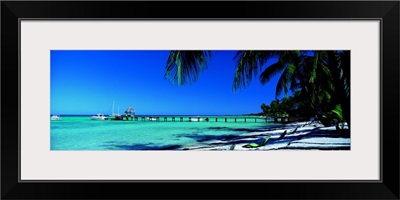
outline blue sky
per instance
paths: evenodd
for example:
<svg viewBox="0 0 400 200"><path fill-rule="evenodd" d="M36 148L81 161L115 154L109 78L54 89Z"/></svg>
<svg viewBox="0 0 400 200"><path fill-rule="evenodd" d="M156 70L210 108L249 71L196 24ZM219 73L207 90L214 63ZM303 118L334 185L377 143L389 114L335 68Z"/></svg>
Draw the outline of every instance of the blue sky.
<svg viewBox="0 0 400 200"><path fill-rule="evenodd" d="M113 50L51 50L51 57L50 84L51 100L51 114L86 114L90 115L100 113L108 115L112 112L112 104L115 100L115 113L119 110L121 114L131 105L136 111L136 115L235 115L261 112L260 105L264 103L269 104L275 97L275 90L278 76L273 78L267 85L261 85L258 79L253 80L248 88L232 91L233 78L235 70L235 63L233 59L236 51L213 51L212 57L209 61L207 70L202 73L197 81L189 85L178 86L171 83L164 77L166 62L170 52L166 50L134 50L130 51L126 50L117 51ZM266 65L272 64L273 60Z"/></svg>

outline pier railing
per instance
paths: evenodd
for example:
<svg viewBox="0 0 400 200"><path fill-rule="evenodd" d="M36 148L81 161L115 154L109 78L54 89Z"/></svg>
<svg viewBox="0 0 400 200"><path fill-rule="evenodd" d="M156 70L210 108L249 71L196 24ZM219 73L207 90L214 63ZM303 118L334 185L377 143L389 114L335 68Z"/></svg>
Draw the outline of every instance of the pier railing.
<svg viewBox="0 0 400 200"><path fill-rule="evenodd" d="M251 117L201 117L179 116L120 116L113 118L109 118L109 120L120 120L137 121L141 121L162 122L246 122L244 123L251 122L272 122L275 120L271 118Z"/></svg>

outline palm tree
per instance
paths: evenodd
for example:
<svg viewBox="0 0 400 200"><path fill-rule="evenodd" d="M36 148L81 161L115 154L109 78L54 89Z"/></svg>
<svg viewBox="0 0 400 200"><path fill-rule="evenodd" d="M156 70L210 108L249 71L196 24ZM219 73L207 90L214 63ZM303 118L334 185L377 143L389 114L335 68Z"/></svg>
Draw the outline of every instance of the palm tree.
<svg viewBox="0 0 400 200"><path fill-rule="evenodd" d="M278 56L278 61L265 69L260 75L260 80L262 84L266 84L275 76L281 73L279 80L276 87L276 99L283 91L286 97L289 90L294 91L300 90L303 98L302 101L308 102L309 105L314 111L317 116L325 126L331 126L330 120L323 119L324 113L332 111L340 103L344 108L345 118L349 123L350 115L350 101L349 96L350 92L349 79L349 51L277 51L265 53L266 52L239 51L234 58L237 59L237 70L234 81L234 89L246 86L266 62L266 61L274 56Z"/></svg>
<svg viewBox="0 0 400 200"><path fill-rule="evenodd" d="M337 104L340 104L343 115L344 120L347 122L350 127L350 51L328 51L329 64L329 68L332 73L332 80L335 87L335 92L334 92L336 99Z"/></svg>
<svg viewBox="0 0 400 200"><path fill-rule="evenodd" d="M262 68L265 63L274 56L278 57L278 61L264 69L264 70L259 77L261 84L267 84L276 75L281 74L277 83L275 93L276 98L277 100L283 91L286 98L289 90L293 91L300 90L303 98L301 101L308 102L309 107L314 110L315 114L320 118L322 118L324 109L321 108L322 102L329 100L330 91L324 90L327 86L323 83L317 83L321 79L316 78L324 75L323 71L328 71L321 61L319 52L315 52L313 56L308 55L311 53L304 51L275 51L268 54L266 53L261 54L265 57L259 58L262 56L250 56L246 57L246 55L258 55L250 51L239 52L234 56L237 60L237 71L242 72L240 73L236 72L233 85L234 89L238 89L247 85L243 84L250 82L253 77L252 75ZM323 78L326 80L329 76L329 74ZM326 125L331 125L327 123L323 123Z"/></svg>
<svg viewBox="0 0 400 200"><path fill-rule="evenodd" d="M310 106L314 111L317 116L325 126L330 126L332 120L322 117L327 113L329 113L336 108L338 104L343 105L344 108L345 118L349 125L350 115L350 96L349 73L349 60L345 60L349 51L314 51L314 55L310 56L305 56L302 62L298 66L298 72L301 72L295 77L300 78L299 85L304 96L308 97L308 99ZM346 70L342 69L346 66Z"/></svg>
<svg viewBox="0 0 400 200"><path fill-rule="evenodd" d="M321 120L324 113L330 111L335 107L337 102L342 104L344 115L349 124L350 108L349 96L350 92L349 80L349 51L345 51L341 52L337 51L238 51L233 59L237 62L233 85L233 90L248 87L253 78L257 76L262 71L259 77L261 83L266 84L275 76L281 73L281 75L276 86L276 99L284 92L285 96L287 95L289 90L293 91L300 90L304 101L308 101L309 105ZM172 83L180 85L189 84L195 81L199 78L201 72L207 69L207 61L211 56L211 51L171 51L167 64L165 75ZM263 69L268 60L277 57L277 62ZM327 121L324 125L330 125Z"/></svg>

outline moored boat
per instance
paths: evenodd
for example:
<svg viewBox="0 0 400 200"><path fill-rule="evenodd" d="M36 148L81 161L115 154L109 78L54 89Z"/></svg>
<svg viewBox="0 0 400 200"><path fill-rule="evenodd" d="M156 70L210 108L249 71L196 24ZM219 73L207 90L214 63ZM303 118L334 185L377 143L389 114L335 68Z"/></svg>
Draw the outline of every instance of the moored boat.
<svg viewBox="0 0 400 200"><path fill-rule="evenodd" d="M120 117L121 116L119 112L119 105L118 108L118 113L114 113L114 100L113 102L112 109L112 113L108 116L113 117Z"/></svg>
<svg viewBox="0 0 400 200"><path fill-rule="evenodd" d="M61 120L63 119L59 116L61 115L52 115L50 119L53 120Z"/></svg>
<svg viewBox="0 0 400 200"><path fill-rule="evenodd" d="M106 120L107 118L107 117L100 113L101 114L99 114L92 116L91 115L91 120Z"/></svg>

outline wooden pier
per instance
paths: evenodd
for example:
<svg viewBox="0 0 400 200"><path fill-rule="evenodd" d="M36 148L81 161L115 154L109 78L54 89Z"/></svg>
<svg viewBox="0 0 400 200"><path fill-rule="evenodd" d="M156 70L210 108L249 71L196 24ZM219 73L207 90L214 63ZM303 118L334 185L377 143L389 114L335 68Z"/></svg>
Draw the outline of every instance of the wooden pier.
<svg viewBox="0 0 400 200"><path fill-rule="evenodd" d="M105 120L109 120L132 121L138 121L161 122L226 122L241 123L239 122L246 123L251 122L255 123L262 122L287 123L298 121L306 121L311 118L305 117L276 117L272 118L250 117L223 117L225 116L217 117L210 117L188 116L138 116L124 115L119 116L115 116L114 118L108 118Z"/></svg>
<svg viewBox="0 0 400 200"><path fill-rule="evenodd" d="M262 122L270 122L272 121L266 118L252 117L208 117L188 116L117 116L113 118L107 118L107 120L133 121L139 121L160 122L214 122L212 121L219 122L224 122L228 123L229 122L238 123L242 122L246 123L251 122L255 123Z"/></svg>

